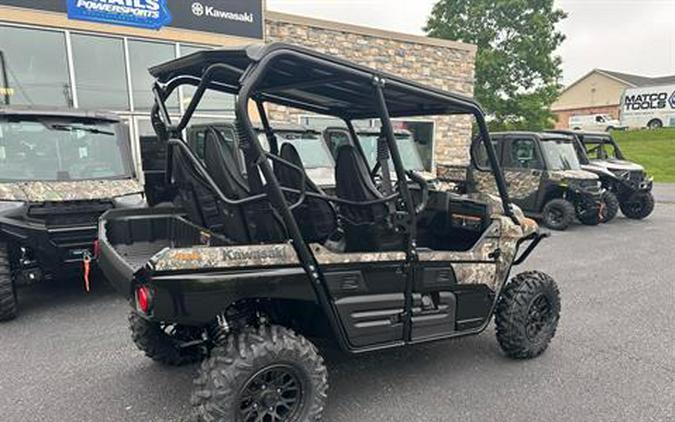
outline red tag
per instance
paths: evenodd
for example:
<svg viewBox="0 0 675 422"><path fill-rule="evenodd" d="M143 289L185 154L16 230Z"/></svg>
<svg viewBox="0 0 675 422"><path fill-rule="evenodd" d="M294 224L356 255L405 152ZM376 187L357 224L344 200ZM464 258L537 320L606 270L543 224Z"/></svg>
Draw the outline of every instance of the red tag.
<svg viewBox="0 0 675 422"><path fill-rule="evenodd" d="M89 255L85 254L83 261L83 273L85 285L85 289L88 294L90 291L90 275L91 259Z"/></svg>

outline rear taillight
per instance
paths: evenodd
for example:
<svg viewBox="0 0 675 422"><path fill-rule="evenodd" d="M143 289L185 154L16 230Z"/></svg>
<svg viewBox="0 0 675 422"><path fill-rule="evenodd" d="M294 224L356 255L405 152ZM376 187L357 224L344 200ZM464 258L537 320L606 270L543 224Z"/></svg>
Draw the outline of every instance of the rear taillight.
<svg viewBox="0 0 675 422"><path fill-rule="evenodd" d="M147 286L139 286L136 290L136 303L137 309L141 311L146 314L148 314L150 310L152 299L151 289Z"/></svg>

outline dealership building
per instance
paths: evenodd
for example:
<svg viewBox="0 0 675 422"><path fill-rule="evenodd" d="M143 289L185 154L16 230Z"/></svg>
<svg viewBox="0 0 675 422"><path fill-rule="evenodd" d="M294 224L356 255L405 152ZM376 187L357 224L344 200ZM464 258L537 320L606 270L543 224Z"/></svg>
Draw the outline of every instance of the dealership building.
<svg viewBox="0 0 675 422"><path fill-rule="evenodd" d="M458 42L411 35L268 11L262 0L0 0L0 104L112 110L127 120L134 139L153 135L148 114L153 101L151 90L152 79L146 70L153 65L203 49L254 43L281 41L299 44L434 87L471 96L473 92L475 46ZM441 117L397 121L398 126L412 131L426 166L442 175L453 166L467 163L472 120L466 117ZM198 108L195 121L206 122L233 117L234 97L211 91ZM270 112L273 119L306 124L316 128L333 124L328 118L275 106ZM191 99L193 88L182 88L172 101L170 111L179 115ZM134 153L140 163L138 144L134 143Z"/></svg>

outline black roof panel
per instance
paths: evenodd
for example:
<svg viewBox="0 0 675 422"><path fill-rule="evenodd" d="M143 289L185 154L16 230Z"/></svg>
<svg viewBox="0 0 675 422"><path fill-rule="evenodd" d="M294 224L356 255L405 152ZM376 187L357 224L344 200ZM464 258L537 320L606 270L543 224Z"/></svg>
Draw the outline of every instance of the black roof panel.
<svg viewBox="0 0 675 422"><path fill-rule="evenodd" d="M236 94L240 91L242 75L251 67L263 61L273 61L273 66L266 67L266 73L254 91L262 100L318 113L354 119L378 118L378 108L372 87L375 77L383 78L386 82L384 90L390 115L394 117L472 113L480 107L469 97L428 87L360 65L298 46L282 43L268 44L200 51L151 68L150 72L160 83L166 83L177 77L186 77L198 82L211 65L220 65L212 69L212 84L210 88Z"/></svg>

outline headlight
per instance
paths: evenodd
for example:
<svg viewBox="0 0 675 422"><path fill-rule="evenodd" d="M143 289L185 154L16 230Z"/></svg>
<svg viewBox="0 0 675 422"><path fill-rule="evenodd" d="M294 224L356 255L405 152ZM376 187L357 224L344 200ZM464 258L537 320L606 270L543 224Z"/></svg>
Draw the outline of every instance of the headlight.
<svg viewBox="0 0 675 422"><path fill-rule="evenodd" d="M120 208L139 208L144 207L147 205L143 194L137 193L139 194L135 194L129 195L114 198L115 207Z"/></svg>
<svg viewBox="0 0 675 422"><path fill-rule="evenodd" d="M24 202L22 201L8 201L0 200L0 212L10 211L12 210L21 208L24 204Z"/></svg>

